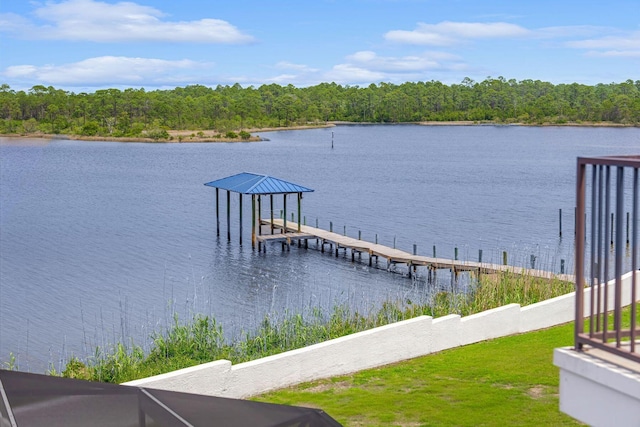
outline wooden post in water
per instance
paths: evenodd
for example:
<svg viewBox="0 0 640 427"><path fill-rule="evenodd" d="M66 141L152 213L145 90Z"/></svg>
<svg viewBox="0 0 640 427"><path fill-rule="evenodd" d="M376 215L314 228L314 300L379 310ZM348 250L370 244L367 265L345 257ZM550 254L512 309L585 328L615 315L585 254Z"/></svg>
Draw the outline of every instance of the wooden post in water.
<svg viewBox="0 0 640 427"><path fill-rule="evenodd" d="M626 214L626 245L629 246L630 241L629 236L630 218L630 214L628 211Z"/></svg>
<svg viewBox="0 0 640 427"><path fill-rule="evenodd" d="M271 233L273 236L274 232L274 209L273 194L270 194L270 215L271 225L270 223Z"/></svg>
<svg viewBox="0 0 640 427"><path fill-rule="evenodd" d="M413 246L413 254L414 256L417 255L417 244L414 243Z"/></svg>
<svg viewBox="0 0 640 427"><path fill-rule="evenodd" d="M458 258L458 249L456 246L454 249L454 260L456 260L457 262Z"/></svg>
<svg viewBox="0 0 640 427"><path fill-rule="evenodd" d="M559 237L562 237L562 209L559 209Z"/></svg>
<svg viewBox="0 0 640 427"><path fill-rule="evenodd" d="M243 223L243 194L238 192L239 196L239 243L241 247L242 245Z"/></svg>
<svg viewBox="0 0 640 427"><path fill-rule="evenodd" d="M478 257L479 261L477 262L482 263L482 257L483 253L482 249L479 249L479 255Z"/></svg>
<svg viewBox="0 0 640 427"><path fill-rule="evenodd" d="M231 241L230 224L230 192L231 191L227 190L227 235L229 243Z"/></svg>
<svg viewBox="0 0 640 427"><path fill-rule="evenodd" d="M283 211L284 209L283 216L283 233L286 233L287 229L287 196L285 193L283 196L284 203L283 201Z"/></svg>
<svg viewBox="0 0 640 427"><path fill-rule="evenodd" d="M216 187L215 192L216 190L216 225L217 235L219 238L220 234L220 229L219 210L219 188Z"/></svg>
<svg viewBox="0 0 640 427"><path fill-rule="evenodd" d="M611 216L611 245L615 244L614 243L614 214L612 211Z"/></svg>
<svg viewBox="0 0 640 427"><path fill-rule="evenodd" d="M503 251L503 265L507 265L507 257L508 259L507 251Z"/></svg>
<svg viewBox="0 0 640 427"><path fill-rule="evenodd" d="M433 258L434 258L438 257L436 255L436 245L433 245Z"/></svg>
<svg viewBox="0 0 640 427"><path fill-rule="evenodd" d="M562 259L561 258L560 269L561 274L564 274L565 272L565 261L566 260Z"/></svg>
<svg viewBox="0 0 640 427"><path fill-rule="evenodd" d="M252 207L252 235L251 239L252 245L252 249L255 249L256 237L256 199L254 194L251 195Z"/></svg>
<svg viewBox="0 0 640 427"><path fill-rule="evenodd" d="M257 198L257 219L258 235L261 235L262 226L261 221L261 195L258 195Z"/></svg>
<svg viewBox="0 0 640 427"><path fill-rule="evenodd" d="M297 206L298 224L297 231L300 232L301 230L301 208L302 194L300 191L297 195Z"/></svg>

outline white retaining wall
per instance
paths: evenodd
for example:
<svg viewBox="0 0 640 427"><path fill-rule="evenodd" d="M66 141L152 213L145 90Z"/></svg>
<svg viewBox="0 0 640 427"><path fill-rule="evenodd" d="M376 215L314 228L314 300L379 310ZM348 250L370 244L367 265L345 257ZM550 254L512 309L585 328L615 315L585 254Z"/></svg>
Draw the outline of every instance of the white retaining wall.
<svg viewBox="0 0 640 427"><path fill-rule="evenodd" d="M397 362L455 347L499 337L541 329L573 321L575 314L575 294L572 293L521 308L519 304L511 304L469 316L450 315L434 319L428 316L423 316L342 337L303 348L235 365L226 360L220 360L156 376L124 383L129 385L184 392L227 397L242 398L304 382L346 374ZM630 304L631 271L623 277L624 306ZM590 291L588 287L585 291L585 302L590 297ZM585 304L585 316L589 315L587 304ZM640 272L636 272L637 276L640 281Z"/></svg>

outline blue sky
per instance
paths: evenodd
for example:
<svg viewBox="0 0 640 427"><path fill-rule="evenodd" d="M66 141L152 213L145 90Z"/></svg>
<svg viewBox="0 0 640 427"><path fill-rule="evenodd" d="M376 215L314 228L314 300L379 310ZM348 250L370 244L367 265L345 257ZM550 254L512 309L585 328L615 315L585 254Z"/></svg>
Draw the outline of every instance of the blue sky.
<svg viewBox="0 0 640 427"><path fill-rule="evenodd" d="M12 89L25 90L39 84L77 92L108 88L172 88L191 84L256 86L273 83L303 87L325 82L364 86L374 83L438 80L446 84L459 83L466 77L480 82L489 76L520 80L529 79L561 83L598 84L640 79L640 4L639 0L584 1L542 0L311 0L241 0L227 1L181 0L53 0L49 1L1 0L0 5L0 83L8 83Z"/></svg>

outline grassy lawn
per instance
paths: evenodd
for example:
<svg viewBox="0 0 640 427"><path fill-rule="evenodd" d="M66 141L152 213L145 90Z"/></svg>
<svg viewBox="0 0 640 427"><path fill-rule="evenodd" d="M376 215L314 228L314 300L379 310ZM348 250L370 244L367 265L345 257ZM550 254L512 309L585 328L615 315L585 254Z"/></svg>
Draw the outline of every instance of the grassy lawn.
<svg viewBox="0 0 640 427"><path fill-rule="evenodd" d="M432 426L445 425L468 426L534 426L581 425L560 411L558 396L559 371L552 363L553 348L571 345L573 338L573 323L540 331L502 338L449 350L389 366L364 371L351 375L308 383L256 397L260 401L321 408L345 426Z"/></svg>

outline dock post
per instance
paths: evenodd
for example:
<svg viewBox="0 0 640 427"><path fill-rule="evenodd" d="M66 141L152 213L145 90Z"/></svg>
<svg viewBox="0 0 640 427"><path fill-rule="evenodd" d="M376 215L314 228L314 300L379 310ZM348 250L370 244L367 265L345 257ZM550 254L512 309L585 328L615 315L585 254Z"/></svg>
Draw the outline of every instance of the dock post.
<svg viewBox="0 0 640 427"><path fill-rule="evenodd" d="M559 212L559 237L562 237L562 210L560 207Z"/></svg>
<svg viewBox="0 0 640 427"><path fill-rule="evenodd" d="M434 258L438 257L436 255L436 245L433 245L433 258Z"/></svg>
<svg viewBox="0 0 640 427"><path fill-rule="evenodd" d="M413 246L413 254L414 256L417 255L417 244L414 243Z"/></svg>
<svg viewBox="0 0 640 427"><path fill-rule="evenodd" d="M330 221L330 230L328 231L333 232L333 223L334 222Z"/></svg>
<svg viewBox="0 0 640 427"><path fill-rule="evenodd" d="M261 195L258 195L257 198L257 219L258 235L261 235L262 228L261 219Z"/></svg>
<svg viewBox="0 0 640 427"><path fill-rule="evenodd" d="M560 270L561 274L564 274L565 272L565 260L563 259L561 259L560 266Z"/></svg>
<svg viewBox="0 0 640 427"><path fill-rule="evenodd" d="M479 249L479 253L478 260L479 258L479 263L482 263L482 257L483 253L482 249Z"/></svg>
<svg viewBox="0 0 640 427"><path fill-rule="evenodd" d="M298 224L297 231L300 232L301 232L301 206L302 194L300 191L297 195L297 203L298 213L297 211L298 219ZM306 218L305 220L305 226L306 224Z"/></svg>
<svg viewBox="0 0 640 427"><path fill-rule="evenodd" d="M287 232L287 217L286 219L287 211L287 196L285 193L283 196L283 207L284 211L282 216L283 220L283 228L282 232L285 233Z"/></svg>
<svg viewBox="0 0 640 427"><path fill-rule="evenodd" d="M507 251L503 251L503 265L507 265Z"/></svg>
<svg viewBox="0 0 640 427"><path fill-rule="evenodd" d="M231 241L230 224L230 192L231 191L227 190L227 235L229 243Z"/></svg>
<svg viewBox="0 0 640 427"><path fill-rule="evenodd" d="M629 236L630 218L630 214L628 211L626 214L626 243L628 247L630 242Z"/></svg>
<svg viewBox="0 0 640 427"><path fill-rule="evenodd" d="M274 232L274 211L273 206L274 208L273 198L273 194L270 194L270 217L271 223L270 222L271 233L273 236Z"/></svg>
<svg viewBox="0 0 640 427"><path fill-rule="evenodd" d="M239 193L239 242L240 246L242 246L242 242L243 224L243 197L242 193Z"/></svg>
<svg viewBox="0 0 640 427"><path fill-rule="evenodd" d="M346 225L344 225L343 234L343 236L346 236Z"/></svg>
<svg viewBox="0 0 640 427"><path fill-rule="evenodd" d="M536 257L533 253L532 255L531 253L530 258L531 269L535 269L535 265Z"/></svg>
<svg viewBox="0 0 640 427"><path fill-rule="evenodd" d="M219 210L219 188L216 187L215 192L216 190L216 223L217 235L219 238L220 234L220 229Z"/></svg>
<svg viewBox="0 0 640 427"><path fill-rule="evenodd" d="M252 207L252 236L251 234L252 249L255 249L256 235L256 199L254 194L251 195Z"/></svg>
<svg viewBox="0 0 640 427"><path fill-rule="evenodd" d="M375 237L375 244L378 244L378 235L376 232Z"/></svg>
<svg viewBox="0 0 640 427"><path fill-rule="evenodd" d="M393 249L396 249L396 236L394 236L393 243Z"/></svg>
<svg viewBox="0 0 640 427"><path fill-rule="evenodd" d="M361 230L359 230L358 233L358 240L361 240Z"/></svg>
<svg viewBox="0 0 640 427"><path fill-rule="evenodd" d="M615 244L614 243L614 214L612 211L611 216L611 245Z"/></svg>
<svg viewBox="0 0 640 427"><path fill-rule="evenodd" d="M457 262L458 258L458 249L456 246L454 249L454 260L456 260Z"/></svg>

